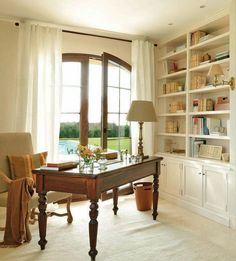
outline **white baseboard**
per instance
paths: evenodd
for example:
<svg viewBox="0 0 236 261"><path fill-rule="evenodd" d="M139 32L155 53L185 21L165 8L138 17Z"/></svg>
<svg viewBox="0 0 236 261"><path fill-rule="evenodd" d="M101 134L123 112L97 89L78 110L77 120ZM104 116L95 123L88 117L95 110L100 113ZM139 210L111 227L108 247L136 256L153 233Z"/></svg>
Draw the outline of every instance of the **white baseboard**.
<svg viewBox="0 0 236 261"><path fill-rule="evenodd" d="M193 204L182 199L171 195L162 191L160 193L160 198L162 198L175 204L179 206L189 210L195 213L208 218L214 221L224 225L228 227L230 227L234 228L233 225L236 227L236 217L232 218L232 221L230 222L229 214L224 216L199 206L193 205Z"/></svg>
<svg viewBox="0 0 236 261"><path fill-rule="evenodd" d="M230 215L229 220L230 228L235 229L236 229L236 216L232 215Z"/></svg>

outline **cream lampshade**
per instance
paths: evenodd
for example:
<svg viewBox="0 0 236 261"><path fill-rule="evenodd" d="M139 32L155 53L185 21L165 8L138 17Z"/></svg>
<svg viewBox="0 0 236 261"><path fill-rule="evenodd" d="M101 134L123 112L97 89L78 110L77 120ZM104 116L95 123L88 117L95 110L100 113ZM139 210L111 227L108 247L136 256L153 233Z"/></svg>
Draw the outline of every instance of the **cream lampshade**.
<svg viewBox="0 0 236 261"><path fill-rule="evenodd" d="M132 103L127 116L127 120L130 121L137 121L139 124L139 136L138 155L139 155L143 158L144 158L143 147L143 140L142 133L143 123L146 122L153 122L157 121L155 110L152 102L151 101L137 100L136 100L132 102Z"/></svg>
<svg viewBox="0 0 236 261"><path fill-rule="evenodd" d="M208 74L208 76L214 77L214 86L217 86L219 84L218 80L218 76L220 76L224 75L223 71L220 65L218 64L213 64L210 68Z"/></svg>

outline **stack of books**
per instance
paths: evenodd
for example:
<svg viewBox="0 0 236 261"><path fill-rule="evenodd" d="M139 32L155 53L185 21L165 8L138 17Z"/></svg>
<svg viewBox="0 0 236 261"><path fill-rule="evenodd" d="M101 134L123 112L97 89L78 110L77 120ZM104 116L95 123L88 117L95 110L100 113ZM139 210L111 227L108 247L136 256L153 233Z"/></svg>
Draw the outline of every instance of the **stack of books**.
<svg viewBox="0 0 236 261"><path fill-rule="evenodd" d="M229 58L229 51L224 51L222 52L216 53L215 57L215 61L221 60L224 59Z"/></svg>
<svg viewBox="0 0 236 261"><path fill-rule="evenodd" d="M182 45L177 46L175 50L177 52L178 52L185 49L186 48L186 44L182 44Z"/></svg>
<svg viewBox="0 0 236 261"><path fill-rule="evenodd" d="M69 161L67 162L50 162L45 165L46 166L41 166L40 169L43 170L53 170L57 171L71 169L76 168L78 164L78 162Z"/></svg>
<svg viewBox="0 0 236 261"><path fill-rule="evenodd" d="M203 36L199 39L199 43L203 42L210 39L214 37L214 35L212 34L208 34L204 36Z"/></svg>

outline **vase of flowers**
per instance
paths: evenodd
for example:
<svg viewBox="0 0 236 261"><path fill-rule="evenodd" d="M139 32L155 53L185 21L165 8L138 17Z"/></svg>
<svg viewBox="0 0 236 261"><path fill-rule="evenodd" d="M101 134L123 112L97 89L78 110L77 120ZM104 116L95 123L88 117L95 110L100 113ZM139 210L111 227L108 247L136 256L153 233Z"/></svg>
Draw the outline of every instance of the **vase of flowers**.
<svg viewBox="0 0 236 261"><path fill-rule="evenodd" d="M88 146L84 146L79 144L77 148L77 152L80 158L79 167L80 167L80 171L83 171L85 168L89 170L89 171L93 169L93 162L95 158L95 154L93 153L91 149L88 148Z"/></svg>
<svg viewBox="0 0 236 261"><path fill-rule="evenodd" d="M80 158L80 161L79 166L81 171L83 171L85 168L91 172L93 171L93 165L94 161L99 159L101 154L102 150L100 147L96 147L92 149L88 146L84 146L79 144L77 148L77 152Z"/></svg>

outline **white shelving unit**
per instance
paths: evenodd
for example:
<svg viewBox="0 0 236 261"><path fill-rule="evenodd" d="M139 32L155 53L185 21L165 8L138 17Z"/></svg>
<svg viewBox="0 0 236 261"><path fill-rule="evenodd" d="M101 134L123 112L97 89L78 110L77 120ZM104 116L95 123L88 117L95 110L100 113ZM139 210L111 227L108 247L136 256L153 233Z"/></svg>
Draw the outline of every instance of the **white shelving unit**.
<svg viewBox="0 0 236 261"><path fill-rule="evenodd" d="M231 144L235 141L230 131L232 108L235 104L215 106L217 100L232 101L233 94L227 82L229 78L230 63L231 59L228 54L230 49L229 16L227 15L184 34L168 42L158 46L157 57L156 107L158 118L156 126L156 154L163 157L160 179L160 196L164 198L223 224L230 226L230 220L228 199L230 182L228 182L232 164L227 160L227 156L232 150ZM222 148L222 159L213 159L210 155L206 157L199 157L199 149L201 144L213 145L211 148ZM210 67L215 64L219 64L224 72L224 77L219 78L220 85L214 86L214 80L207 75ZM204 42L196 38L202 31L211 35L204 37ZM201 58L207 59L203 65Z"/></svg>
<svg viewBox="0 0 236 261"><path fill-rule="evenodd" d="M229 77L230 58L226 55L229 50L230 41L229 22L229 16L225 16L193 30L163 44L158 47L157 68L156 106L158 119L156 134L156 153L169 153L175 149L181 151L185 150L184 157L193 159L192 151L195 141L204 140L204 143L211 145L222 146L224 153L229 153L230 139L229 130L230 112L230 108L222 110L209 109L209 106L194 108L193 103L197 101L204 103L212 101L215 105L218 97L228 97L230 100L230 87L225 82ZM220 119L220 130L224 132L224 135L208 135L201 129L196 131L195 122L195 121L204 121L213 122ZM209 69L214 64L219 64L222 68L224 73L224 77L220 78L221 85L214 86L214 79L207 76ZM199 40L198 34L205 34L200 32L208 34L203 40ZM205 57L210 57L210 61L204 64L199 59L205 59ZM225 56L221 57L220 53L225 53ZM215 131L219 130L216 125ZM218 161L219 165L224 162ZM199 85L199 79L202 81Z"/></svg>

